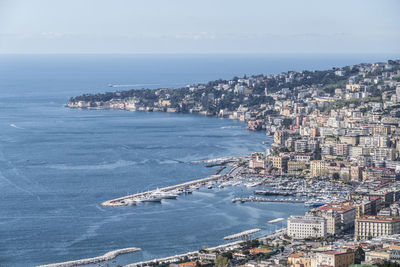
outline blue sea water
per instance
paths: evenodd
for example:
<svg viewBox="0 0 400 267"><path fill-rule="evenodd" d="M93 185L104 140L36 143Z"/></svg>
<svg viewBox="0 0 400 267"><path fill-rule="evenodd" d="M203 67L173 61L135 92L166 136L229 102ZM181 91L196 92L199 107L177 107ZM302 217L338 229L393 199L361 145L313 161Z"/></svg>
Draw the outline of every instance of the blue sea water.
<svg viewBox="0 0 400 267"><path fill-rule="evenodd" d="M31 266L97 256L112 250L128 247L141 247L141 252L121 256L110 262L110 266L181 253L223 243L223 236L256 227L263 229L262 234L275 230L266 223L269 219L304 213L305 209L301 204L258 203L232 204L231 198L251 194L245 187L218 189L201 189L193 194L159 204L146 204L130 207L108 208L99 205L102 201L141 191L178 183L210 175L216 171L190 161L232 155L239 155L266 150L261 142L268 139L262 132L247 132L241 122L195 115L135 112L108 110L77 110L63 107L70 96L114 90L107 84L130 84L133 89L167 87L174 87L221 78L228 79L236 75L268 73L277 73L288 70L323 69L364 62L384 61L397 55L388 55L0 55L0 266ZM224 126L237 126L240 128L228 128Z"/></svg>

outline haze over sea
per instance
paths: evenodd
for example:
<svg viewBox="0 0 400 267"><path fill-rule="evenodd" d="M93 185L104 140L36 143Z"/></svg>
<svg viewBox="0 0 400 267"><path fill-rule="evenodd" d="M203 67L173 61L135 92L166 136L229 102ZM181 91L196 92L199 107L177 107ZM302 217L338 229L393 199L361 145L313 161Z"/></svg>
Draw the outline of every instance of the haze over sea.
<svg viewBox="0 0 400 267"><path fill-rule="evenodd" d="M304 213L305 209L302 204L256 203L232 204L230 200L236 196L247 195L251 192L243 187L216 189L202 189L190 195L158 204L142 204L132 207L106 208L99 205L102 201L146 190L204 177L214 173L215 169L206 168L201 164L192 164L191 161L232 155L248 154L254 151L264 151L266 147L260 143L269 139L262 132L247 132L243 123L226 119L211 118L198 115L134 112L111 110L79 110L62 107L71 96L115 90L107 84L125 84L134 85L123 89L175 87L222 78L229 79L236 76L306 70L326 69L365 62L384 61L397 55L292 55L0 55L0 266L31 266L97 256L112 250L128 247L140 247L143 251L117 257L112 266L200 249L202 245L211 246L221 244L224 236L256 227L263 228L262 234L276 230L265 222L275 218ZM224 126L239 126L230 129Z"/></svg>

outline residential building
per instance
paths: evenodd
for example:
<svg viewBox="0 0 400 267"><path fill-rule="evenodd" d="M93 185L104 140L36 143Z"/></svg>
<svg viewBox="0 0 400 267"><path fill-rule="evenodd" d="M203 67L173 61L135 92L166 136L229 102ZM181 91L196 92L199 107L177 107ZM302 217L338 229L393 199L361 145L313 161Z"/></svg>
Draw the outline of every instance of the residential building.
<svg viewBox="0 0 400 267"><path fill-rule="evenodd" d="M355 212L355 208L352 201L348 201L350 202L335 202L327 204L317 208L317 210L318 210L322 212L336 212L340 217L340 226L341 230L347 232L351 232L354 230Z"/></svg>
<svg viewBox="0 0 400 267"><path fill-rule="evenodd" d="M287 223L288 224L287 231L287 235L295 239L303 239L313 237L323 237L327 235L326 219L321 217L303 216L289 216Z"/></svg>
<svg viewBox="0 0 400 267"><path fill-rule="evenodd" d="M400 217L390 217L368 216L365 217L361 217L356 219L355 226L355 239L359 240L360 239L367 239L379 236L385 235L400 234Z"/></svg>
<svg viewBox="0 0 400 267"><path fill-rule="evenodd" d="M310 161L310 164L311 176L316 177L320 176L324 176L327 175L326 162L321 160L312 160L314 161Z"/></svg>
<svg viewBox="0 0 400 267"><path fill-rule="evenodd" d="M327 251L316 253L316 266L319 267L347 267L352 264L354 263L354 259L355 253L350 249L349 249L345 251L337 251L335 250Z"/></svg>

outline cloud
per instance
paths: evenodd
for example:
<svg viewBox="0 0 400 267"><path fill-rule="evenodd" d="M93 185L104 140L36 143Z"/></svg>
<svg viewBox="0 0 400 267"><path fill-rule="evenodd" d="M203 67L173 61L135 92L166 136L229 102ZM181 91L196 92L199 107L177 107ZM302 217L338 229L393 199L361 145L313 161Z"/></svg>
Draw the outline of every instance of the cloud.
<svg viewBox="0 0 400 267"><path fill-rule="evenodd" d="M41 31L40 36L48 39L59 39L65 37L65 34L58 32L42 32Z"/></svg>

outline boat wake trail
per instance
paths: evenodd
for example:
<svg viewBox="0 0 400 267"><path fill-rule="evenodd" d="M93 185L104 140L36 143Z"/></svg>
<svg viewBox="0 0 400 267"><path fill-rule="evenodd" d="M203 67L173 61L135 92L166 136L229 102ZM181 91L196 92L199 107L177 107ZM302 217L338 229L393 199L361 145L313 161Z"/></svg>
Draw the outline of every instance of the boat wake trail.
<svg viewBox="0 0 400 267"><path fill-rule="evenodd" d="M148 86L154 86L159 85L161 84L152 83L154 84L148 83L150 84L111 84L108 86L117 88L120 87L133 87Z"/></svg>
<svg viewBox="0 0 400 267"><path fill-rule="evenodd" d="M120 221L124 215L114 215L104 220L99 222L95 222L94 224L88 226L88 227L85 233L71 241L67 243L66 247L70 247L78 243L83 241L94 237L98 235L98 230L105 224Z"/></svg>
<svg viewBox="0 0 400 267"><path fill-rule="evenodd" d="M29 195L34 196L36 195L32 192L17 185L5 177L1 172L0 170L0 180L2 180L6 182L13 187L19 190L29 194Z"/></svg>
<svg viewBox="0 0 400 267"><path fill-rule="evenodd" d="M9 126L17 129L25 129L14 124L10 124Z"/></svg>
<svg viewBox="0 0 400 267"><path fill-rule="evenodd" d="M48 165L47 167L52 169L67 170L97 170L114 169L124 167L126 167L139 164L143 164L146 162L140 162L121 160L117 160L119 161L90 165L76 165L58 164Z"/></svg>
<svg viewBox="0 0 400 267"><path fill-rule="evenodd" d="M33 192L41 192L46 191L45 187L37 182L27 177L18 170L12 163L12 162L6 159L3 152L0 149L0 180L5 182L14 188L18 190L26 193L38 199L38 201L41 201L40 197ZM12 177L14 181L7 178L8 177ZM22 186L18 185L18 183L24 185Z"/></svg>

